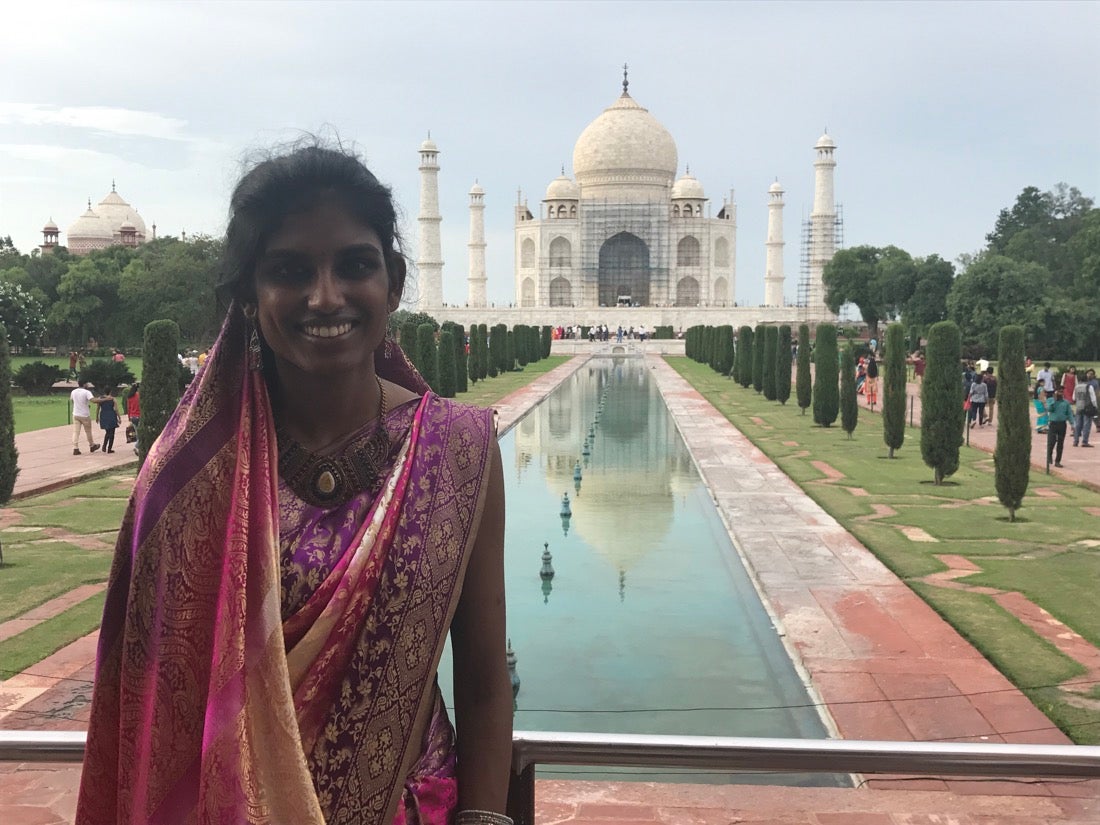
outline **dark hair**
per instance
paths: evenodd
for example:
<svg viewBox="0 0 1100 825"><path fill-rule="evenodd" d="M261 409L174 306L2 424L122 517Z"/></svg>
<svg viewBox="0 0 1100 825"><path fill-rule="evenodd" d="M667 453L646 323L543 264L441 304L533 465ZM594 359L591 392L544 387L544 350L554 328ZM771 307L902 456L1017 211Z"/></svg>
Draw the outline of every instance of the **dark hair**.
<svg viewBox="0 0 1100 825"><path fill-rule="evenodd" d="M235 299L241 304L254 301L253 273L269 239L287 216L309 210L325 195L334 194L354 217L376 232L381 242L391 290L401 293L404 288L405 268L397 264L404 256L391 189L379 182L357 155L339 146L332 148L320 145L315 140L308 145L296 147L284 154L270 156L257 164L241 178L233 192L225 241L222 277L217 291L222 300Z"/></svg>

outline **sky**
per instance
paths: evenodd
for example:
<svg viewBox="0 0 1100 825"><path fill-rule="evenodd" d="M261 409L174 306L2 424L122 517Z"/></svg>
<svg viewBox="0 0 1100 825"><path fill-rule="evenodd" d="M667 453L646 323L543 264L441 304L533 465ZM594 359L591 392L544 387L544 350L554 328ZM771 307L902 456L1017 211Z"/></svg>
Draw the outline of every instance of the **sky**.
<svg viewBox="0 0 1100 825"><path fill-rule="evenodd" d="M418 236L418 146L429 132L439 147L445 302L464 303L468 267L469 189L476 180L485 190L489 300L499 305L515 302L513 232L517 189L534 209L563 165L570 176L575 139L621 93L622 63L629 63L630 94L667 128L677 143L679 160L703 184L715 215L731 188L737 204L736 299L745 305L762 303L768 187L777 177L786 190L784 259L788 300L797 292L800 226L812 208L814 143L826 128L837 143L835 189L844 217L844 246L894 244L917 256L937 254L949 260L980 249L998 214L1029 184L1046 191L1062 180L1100 198L1100 92L1095 63L1099 2L977 3L532 2L444 3L288 2L22 3L4 9L5 44L0 53L0 230L24 252L41 243L41 228L51 217L62 230L116 186L159 235L224 232L230 190L243 171L265 151L311 132L334 136L358 149L379 178L391 185L402 212L407 251L415 261Z"/></svg>

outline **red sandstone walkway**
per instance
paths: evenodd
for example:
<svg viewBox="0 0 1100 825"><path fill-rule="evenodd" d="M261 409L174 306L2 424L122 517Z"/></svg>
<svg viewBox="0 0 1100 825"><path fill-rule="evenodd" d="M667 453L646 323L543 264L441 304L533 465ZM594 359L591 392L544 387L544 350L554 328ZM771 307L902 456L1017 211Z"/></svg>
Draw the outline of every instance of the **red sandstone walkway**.
<svg viewBox="0 0 1100 825"><path fill-rule="evenodd" d="M847 738L934 739L1052 742L1067 741L1016 690L798 488L660 359L649 359L656 379L719 505L724 520L816 693L826 701L832 726ZM1080 825L1100 821L1096 784L1029 784L920 780L873 783L860 789L797 789L782 787L677 785L656 783L538 781L537 821L542 825L728 825L739 823L806 825ZM48 658L32 670L42 676L21 675L27 686L66 684L67 689L44 689L0 720L1 727L29 729L72 729L86 726L95 633ZM0 765L0 824L21 825L73 822L78 765ZM499 403L502 433L584 361L576 358ZM54 451L59 472L65 472L64 451Z"/></svg>

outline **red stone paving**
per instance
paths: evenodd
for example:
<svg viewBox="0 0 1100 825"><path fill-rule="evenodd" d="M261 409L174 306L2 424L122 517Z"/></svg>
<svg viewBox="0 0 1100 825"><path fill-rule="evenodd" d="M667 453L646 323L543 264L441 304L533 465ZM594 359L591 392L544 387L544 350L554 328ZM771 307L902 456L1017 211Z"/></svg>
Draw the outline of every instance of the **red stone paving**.
<svg viewBox="0 0 1100 825"><path fill-rule="evenodd" d="M726 480L711 485L736 544L810 680L810 689L828 706L827 722L846 738L906 740L922 735L956 739L981 736L1015 742L1066 743L1067 739L994 668L773 465L661 360L649 363L705 478ZM914 778L883 778L851 789L540 780L537 784L536 821L541 825L728 825L735 823L814 825L1079 825L1100 823L1100 789L1097 784L984 782ZM40 690L0 720L0 727L69 729L84 728L94 652L94 633L34 668L48 678L17 677L0 686L0 691L22 678L26 690L64 677L68 689ZM0 765L0 824L72 823L79 765ZM499 404L502 431L580 364L573 360L542 377L544 387L517 391ZM737 521L730 513L753 514L763 490L780 494L785 512Z"/></svg>

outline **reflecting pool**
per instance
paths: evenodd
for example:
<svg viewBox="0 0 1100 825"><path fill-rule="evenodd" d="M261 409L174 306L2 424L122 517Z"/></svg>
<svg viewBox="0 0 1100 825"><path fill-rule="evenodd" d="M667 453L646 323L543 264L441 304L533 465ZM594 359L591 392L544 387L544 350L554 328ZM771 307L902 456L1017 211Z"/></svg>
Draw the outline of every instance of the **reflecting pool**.
<svg viewBox="0 0 1100 825"><path fill-rule="evenodd" d="M507 496L506 559L508 629L522 686L516 700L515 728L533 730L827 738L827 732L745 570L643 359L626 357L592 359L501 438ZM729 778L630 769L619 776L712 781ZM759 776L758 782L837 785L843 778ZM563 768L545 775L592 778L613 772ZM550 550L553 579L541 578L544 548ZM440 679L449 695L450 660L441 664ZM567 493L572 516L562 517L562 499Z"/></svg>

